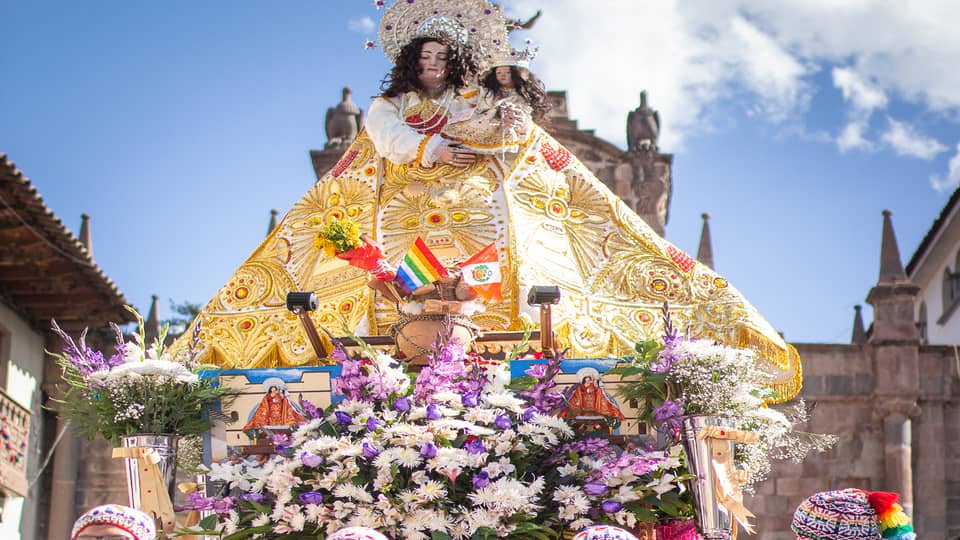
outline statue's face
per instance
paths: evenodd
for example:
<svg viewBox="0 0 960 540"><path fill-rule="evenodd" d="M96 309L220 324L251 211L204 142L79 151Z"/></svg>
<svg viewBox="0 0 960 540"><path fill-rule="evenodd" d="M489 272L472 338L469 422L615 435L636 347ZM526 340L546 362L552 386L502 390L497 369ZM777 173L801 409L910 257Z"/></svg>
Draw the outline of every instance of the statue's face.
<svg viewBox="0 0 960 540"><path fill-rule="evenodd" d="M498 83L503 86L512 86L511 68L508 66L500 66L495 68L495 76Z"/></svg>
<svg viewBox="0 0 960 540"><path fill-rule="evenodd" d="M430 41L422 45L418 63L419 70L418 77L419 82L425 87L435 87L444 84L447 74L447 60L449 51L447 46L437 42Z"/></svg>

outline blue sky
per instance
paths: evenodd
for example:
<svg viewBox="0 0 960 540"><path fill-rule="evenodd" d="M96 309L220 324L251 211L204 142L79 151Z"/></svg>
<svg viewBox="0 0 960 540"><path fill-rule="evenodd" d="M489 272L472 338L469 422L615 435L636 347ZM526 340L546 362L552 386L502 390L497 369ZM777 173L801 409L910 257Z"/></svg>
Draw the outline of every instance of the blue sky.
<svg viewBox="0 0 960 540"><path fill-rule="evenodd" d="M643 88L663 120L662 150L674 153L674 189L666 238L690 253L696 253L703 212L710 212L715 265L792 342L848 342L855 304L861 303L877 277L882 209L892 210L902 256L906 263L960 179L958 108L960 104L960 39L948 24L958 19L950 3L916 2L895 9L885 2L652 2L515 0L504 3L508 13L525 18L541 7L545 12L527 37L542 48L533 66L551 89L568 89L571 118L623 148L626 113L637 106ZM0 78L0 146L34 183L50 208L76 232L83 212L92 215L95 259L135 306L146 310L152 293L161 296L161 317L168 313L168 299L206 303L264 237L271 207L285 212L315 181L308 151L324 147L324 111L338 102L342 85L352 86L356 102L365 109L390 65L379 50L364 51L362 41L374 37L379 15L370 0L162 2L0 0L4 23L0 46L5 62Z"/></svg>

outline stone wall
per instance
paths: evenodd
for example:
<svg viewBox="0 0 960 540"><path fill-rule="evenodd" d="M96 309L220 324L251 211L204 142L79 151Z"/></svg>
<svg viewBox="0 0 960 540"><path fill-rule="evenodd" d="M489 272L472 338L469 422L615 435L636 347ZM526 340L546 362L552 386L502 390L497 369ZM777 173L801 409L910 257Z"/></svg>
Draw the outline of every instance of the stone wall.
<svg viewBox="0 0 960 540"><path fill-rule="evenodd" d="M760 537L766 540L794 540L789 528L794 509L804 498L818 491L855 487L867 490L897 490L893 479L888 478L884 417L889 400L875 395L878 380L890 377L890 372L876 373L878 356L888 356L891 349L902 352L903 346L798 344L804 367L804 386L800 396L813 408L810 421L803 429L811 432L836 434L839 438L838 444L829 452L809 456L803 463L777 462L769 479L757 486L756 496L747 498L747 506L755 513ZM953 349L944 347L915 347L913 353L919 352L920 393L915 397L918 408L910 423L912 431L912 470L914 524L920 537L926 540L956 538L960 533L960 402L955 397L960 386ZM885 380L880 386L889 385L891 381Z"/></svg>

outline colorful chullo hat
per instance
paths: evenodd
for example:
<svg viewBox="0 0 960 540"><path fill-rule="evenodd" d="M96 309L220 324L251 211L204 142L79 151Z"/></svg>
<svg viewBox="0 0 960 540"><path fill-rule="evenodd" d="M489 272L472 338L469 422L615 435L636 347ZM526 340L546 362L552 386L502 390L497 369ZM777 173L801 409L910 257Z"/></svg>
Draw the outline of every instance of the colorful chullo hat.
<svg viewBox="0 0 960 540"><path fill-rule="evenodd" d="M368 527L358 526L354 526L339 529L326 538L329 540L388 540L386 536L374 529Z"/></svg>
<svg viewBox="0 0 960 540"><path fill-rule="evenodd" d="M608 525L593 525L585 528L578 532L573 538L573 540L638 540L635 535L626 530L619 527Z"/></svg>
<svg viewBox="0 0 960 540"><path fill-rule="evenodd" d="M71 539L75 540L86 528L97 525L111 525L119 528L133 535L136 540L153 540L157 538L155 521L151 516L139 510L130 507L114 504L108 504L95 507L84 514L75 522L71 533Z"/></svg>
<svg viewBox="0 0 960 540"><path fill-rule="evenodd" d="M912 540L916 538L909 518L898 503L899 496L895 493L881 492L867 492L856 488L818 493L808 498L799 505L795 512L791 526L798 539L831 540L835 539L852 540L867 539Z"/></svg>

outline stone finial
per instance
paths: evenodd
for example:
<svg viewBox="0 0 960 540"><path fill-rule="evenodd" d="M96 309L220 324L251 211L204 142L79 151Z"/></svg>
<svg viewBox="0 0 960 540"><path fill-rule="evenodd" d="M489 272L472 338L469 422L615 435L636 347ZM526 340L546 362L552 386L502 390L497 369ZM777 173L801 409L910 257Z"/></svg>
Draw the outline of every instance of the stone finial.
<svg viewBox="0 0 960 540"><path fill-rule="evenodd" d="M862 315L862 305L854 305L855 314L851 342L853 344L858 345L865 344L867 340L865 328Z"/></svg>
<svg viewBox="0 0 960 540"><path fill-rule="evenodd" d="M908 281L900 257L898 246L891 219L892 212L886 209L882 211L883 218L883 222L880 263L880 270L878 284L889 283L898 283Z"/></svg>
<svg viewBox="0 0 960 540"><path fill-rule="evenodd" d="M710 215L704 212L701 216L703 221L702 230L697 255L697 260L709 268L714 269L711 238L710 234L709 223Z"/></svg>
<svg viewBox="0 0 960 540"><path fill-rule="evenodd" d="M898 342L917 342L914 311L920 288L912 283L905 274L900 258L889 210L884 209L879 278L877 284L870 290L866 301L872 305L874 314L873 329L868 339L871 344Z"/></svg>
<svg viewBox="0 0 960 540"><path fill-rule="evenodd" d="M275 229L277 225L277 221L278 211L277 209L270 209L270 218L268 226L267 235L268 235Z"/></svg>
<svg viewBox="0 0 960 540"><path fill-rule="evenodd" d="M325 120L325 127L327 138L325 149L344 147L353 142L363 125L363 111L351 100L352 92L349 87L344 87L342 91L342 100L338 105L327 110Z"/></svg>
<svg viewBox="0 0 960 540"><path fill-rule="evenodd" d="M79 240L82 243L91 259L93 258L92 237L90 226L90 216L84 212L81 216L82 221L80 229Z"/></svg>
<svg viewBox="0 0 960 540"><path fill-rule="evenodd" d="M144 332L146 343L149 346L160 335L160 322L158 312L158 295L151 295L152 300L147 319L146 318Z"/></svg>
<svg viewBox="0 0 960 540"><path fill-rule="evenodd" d="M644 89L640 94L640 106L627 115L627 148L629 152L657 151L657 143L660 127L660 121L658 112L647 105L647 95Z"/></svg>

